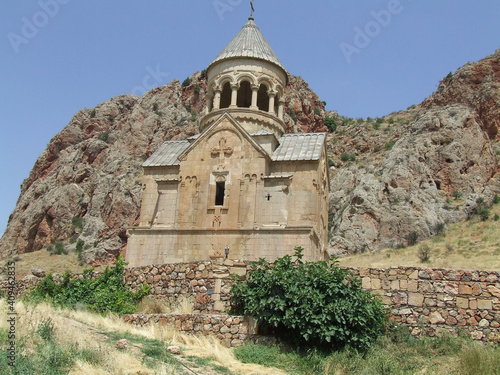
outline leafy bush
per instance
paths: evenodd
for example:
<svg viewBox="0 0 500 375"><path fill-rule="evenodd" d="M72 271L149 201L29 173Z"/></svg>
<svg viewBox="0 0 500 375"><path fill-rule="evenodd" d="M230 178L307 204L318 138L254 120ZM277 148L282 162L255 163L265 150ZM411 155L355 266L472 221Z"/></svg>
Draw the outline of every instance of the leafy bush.
<svg viewBox="0 0 500 375"><path fill-rule="evenodd" d="M493 203L496 204L500 203L500 196L499 198L498 194L495 194L494 198L493 199Z"/></svg>
<svg viewBox="0 0 500 375"><path fill-rule="evenodd" d="M191 84L191 80L189 77L185 79L182 84L182 87L186 87L190 85Z"/></svg>
<svg viewBox="0 0 500 375"><path fill-rule="evenodd" d="M74 228L81 229L83 228L83 218L75 216L76 217L73 217L71 221Z"/></svg>
<svg viewBox="0 0 500 375"><path fill-rule="evenodd" d="M28 300L36 303L43 300L46 300L58 306L73 306L77 304L86 304L88 309L101 313L110 312L114 312L120 314L125 314L132 313L140 299L149 292L149 287L144 285L141 291L134 293L130 291L124 282L123 272L125 263L121 255L113 268L107 267L104 272L96 277L93 277L93 269L84 270L82 279L76 278L72 279L71 275L68 271L63 275L62 280L56 282L51 274L47 276L32 290L28 297Z"/></svg>
<svg viewBox="0 0 500 375"><path fill-rule="evenodd" d="M348 270L340 269L336 262L327 263L323 261L303 263L302 247L296 247L296 261L292 261L292 257L288 255L278 259L271 265L263 259L253 263L247 280L232 286L232 313L253 316L263 328L269 329L286 341L298 346L333 347L337 348L347 346L361 349L369 347L384 331L387 320L387 316L379 300L368 292L361 289L360 281L351 275Z"/></svg>
<svg viewBox="0 0 500 375"><path fill-rule="evenodd" d="M330 117L326 116L328 117L325 117L325 125L329 130L329 131L333 133L335 132L337 128L337 124L334 118Z"/></svg>
<svg viewBox="0 0 500 375"><path fill-rule="evenodd" d="M356 159L355 155L347 153L342 153L341 155L341 159L343 162L352 161L356 161Z"/></svg>
<svg viewBox="0 0 500 375"><path fill-rule="evenodd" d="M388 142L384 145L384 149L387 151L391 150L395 144L395 142L396 141L392 140Z"/></svg>
<svg viewBox="0 0 500 375"><path fill-rule="evenodd" d="M65 248L63 242L59 241L58 240L55 244L55 247L48 247L48 249L51 255L58 255L67 254L68 252Z"/></svg>
<svg viewBox="0 0 500 375"><path fill-rule="evenodd" d="M102 133L98 135L98 139L102 141L107 143L109 139L109 132L105 131L107 132Z"/></svg>
<svg viewBox="0 0 500 375"><path fill-rule="evenodd" d="M436 234L441 234L445 231L446 227L445 223L444 222L440 222L435 225L435 230Z"/></svg>
<svg viewBox="0 0 500 375"><path fill-rule="evenodd" d="M194 87L193 92L194 90L194 93L198 95L199 94L201 89L200 88L198 84L197 83Z"/></svg>
<svg viewBox="0 0 500 375"><path fill-rule="evenodd" d="M489 210L485 208L481 208L478 212L478 214L480 217L482 221L487 221L490 215L490 210Z"/></svg>
<svg viewBox="0 0 500 375"><path fill-rule="evenodd" d="M90 114L90 118L95 118L96 114L96 110L94 109L93 109Z"/></svg>
<svg viewBox="0 0 500 375"><path fill-rule="evenodd" d="M428 262L430 259L430 248L428 245L424 244L419 247L417 254L417 255L419 259L422 263Z"/></svg>
<svg viewBox="0 0 500 375"><path fill-rule="evenodd" d="M416 232L410 232L407 238L408 246L412 246L416 244L418 241L418 233Z"/></svg>
<svg viewBox="0 0 500 375"><path fill-rule="evenodd" d="M85 242L83 240L79 239L78 240L76 244L75 251L78 255L78 259L81 260L82 258L83 249L85 245Z"/></svg>

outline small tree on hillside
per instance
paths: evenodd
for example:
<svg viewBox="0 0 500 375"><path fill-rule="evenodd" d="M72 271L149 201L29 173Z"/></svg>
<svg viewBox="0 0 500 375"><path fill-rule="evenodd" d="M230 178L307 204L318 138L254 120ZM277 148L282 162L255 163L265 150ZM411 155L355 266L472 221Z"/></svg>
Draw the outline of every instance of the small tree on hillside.
<svg viewBox="0 0 500 375"><path fill-rule="evenodd" d="M368 348L385 329L387 315L379 300L368 292L361 289L360 281L346 270L339 268L337 262L302 262L302 247L296 247L295 262L290 255L280 258L272 265L263 259L253 263L247 280L237 284L232 289L232 313L253 316L261 326L269 329L284 340L298 346L332 347L337 348L348 346L360 349Z"/></svg>

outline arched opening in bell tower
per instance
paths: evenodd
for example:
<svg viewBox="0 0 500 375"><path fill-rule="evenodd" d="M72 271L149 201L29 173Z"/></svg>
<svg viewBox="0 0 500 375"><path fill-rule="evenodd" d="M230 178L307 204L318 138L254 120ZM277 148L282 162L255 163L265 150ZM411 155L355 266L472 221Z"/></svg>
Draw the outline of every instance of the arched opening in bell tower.
<svg viewBox="0 0 500 375"><path fill-rule="evenodd" d="M221 92L220 107L221 109L225 108L229 108L229 107L231 103L231 94L232 92L231 87L229 82L227 82L223 85L222 94Z"/></svg>
<svg viewBox="0 0 500 375"><path fill-rule="evenodd" d="M258 91L257 100L257 104L258 108L262 111L269 112L269 100L268 89L265 84L261 84Z"/></svg>
<svg viewBox="0 0 500 375"><path fill-rule="evenodd" d="M251 106L252 100L252 92L250 84L248 81L242 81L238 90L237 97L237 107L245 108L249 108Z"/></svg>

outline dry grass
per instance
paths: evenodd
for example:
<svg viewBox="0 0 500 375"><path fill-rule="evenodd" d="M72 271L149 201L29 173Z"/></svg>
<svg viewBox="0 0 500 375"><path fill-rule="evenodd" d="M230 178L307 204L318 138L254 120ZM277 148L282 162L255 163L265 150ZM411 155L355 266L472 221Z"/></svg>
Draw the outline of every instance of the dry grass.
<svg viewBox="0 0 500 375"><path fill-rule="evenodd" d="M194 312L194 300L188 296L180 295L174 303L170 303L168 299L155 296L149 295L142 299L137 309L137 313L142 314L190 314Z"/></svg>
<svg viewBox="0 0 500 375"><path fill-rule="evenodd" d="M47 274L52 273L63 273L67 270L73 273L81 273L89 265L80 265L77 254L73 253L58 255L52 255L44 249L39 251L18 255L22 260L16 260L16 277L19 279L31 274L31 268L35 267L43 269ZM102 269L105 267L96 267L96 270ZM4 260L5 263L8 260Z"/></svg>
<svg viewBox="0 0 500 375"><path fill-rule="evenodd" d="M413 246L401 249L386 249L372 253L359 254L339 259L340 265L352 267L363 267L386 268L393 266L411 266L458 269L474 269L496 271L500 271L500 222L493 219L495 214L500 215L500 203L491 208L490 220L483 221L477 216L467 221L453 224L448 226L445 233L433 237ZM418 252L421 246L429 246L429 261L423 263L419 258Z"/></svg>
<svg viewBox="0 0 500 375"><path fill-rule="evenodd" d="M210 359L208 368L216 368L209 373L218 375L217 366L224 367L235 374L270 374L269 368L251 364L243 364L234 357L232 349L223 347L219 341L212 337L198 337L182 335L169 327L154 325L149 325L145 327L138 327L124 323L120 317L112 314L102 316L85 311L64 309L55 309L47 304L40 304L34 307L18 302L15 307L19 319L16 328L17 337L34 337L36 331L40 324L50 319L54 326L55 340L60 346L77 344L78 348L93 351L97 356L102 357L97 365L81 360L77 360L70 374L152 374L180 374L179 367L168 363L159 364L153 369L147 365L144 355L141 351L141 339L159 343L164 347L171 345L181 346L182 356L177 358L183 362L196 364L195 358ZM7 314L5 301L1 299L0 324L0 329L7 329ZM129 339L129 348L125 350L116 349L114 344L117 337ZM25 350L35 352L35 340L28 340ZM280 375L285 373L273 369L271 373Z"/></svg>

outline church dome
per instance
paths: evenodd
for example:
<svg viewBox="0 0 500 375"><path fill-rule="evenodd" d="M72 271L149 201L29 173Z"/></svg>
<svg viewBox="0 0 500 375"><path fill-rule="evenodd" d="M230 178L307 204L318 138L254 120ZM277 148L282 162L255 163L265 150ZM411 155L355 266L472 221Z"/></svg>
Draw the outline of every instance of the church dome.
<svg viewBox="0 0 500 375"><path fill-rule="evenodd" d="M285 131L285 126L283 121L284 105L284 89L288 82L288 75L285 69L255 23L252 16L239 32L208 67L206 72L207 80L207 105L206 114L200 121L200 131L206 129L220 117L227 110L243 127L249 134L263 130L272 132L278 140Z"/></svg>
<svg viewBox="0 0 500 375"><path fill-rule="evenodd" d="M251 17L241 30L222 51L209 66L209 68L213 65L223 60L238 58L253 58L269 62L276 65L285 71L284 67L257 26L252 17Z"/></svg>

